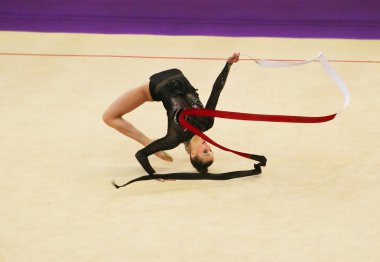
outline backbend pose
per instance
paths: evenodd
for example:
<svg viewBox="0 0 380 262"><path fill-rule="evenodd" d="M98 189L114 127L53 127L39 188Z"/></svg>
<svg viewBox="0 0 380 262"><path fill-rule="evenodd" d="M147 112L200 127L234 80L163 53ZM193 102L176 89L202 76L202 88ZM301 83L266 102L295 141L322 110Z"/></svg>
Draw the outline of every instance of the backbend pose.
<svg viewBox="0 0 380 262"><path fill-rule="evenodd" d="M172 149L184 142L185 148L189 154L191 163L199 172L203 174L207 173L209 166L214 162L214 155L208 143L199 137L187 130L179 123L178 118L180 114L184 109L193 108L202 108L214 110L216 108L220 94L226 82L232 64L239 61L240 53L235 53L228 58L226 64L214 83L212 91L205 107L200 100L197 91L190 83L180 70L176 69L171 69L155 74L150 77L150 82L127 92L110 105L103 115L103 119L106 124L140 143L145 147L137 152L135 156L145 170L150 175L157 173L149 163L148 156L154 154L164 160L169 161L173 160L164 150ZM123 115L132 111L147 101L162 101L167 112L168 122L168 127L167 134L163 137L154 142L133 126L133 125L123 118ZM188 116L187 121L203 132L213 127L214 117Z"/></svg>

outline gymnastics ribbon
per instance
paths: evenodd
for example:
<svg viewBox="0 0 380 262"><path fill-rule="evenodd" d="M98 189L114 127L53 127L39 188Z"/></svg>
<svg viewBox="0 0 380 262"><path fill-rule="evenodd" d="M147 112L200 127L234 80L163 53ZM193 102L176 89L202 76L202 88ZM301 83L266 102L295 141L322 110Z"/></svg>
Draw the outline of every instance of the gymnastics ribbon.
<svg viewBox="0 0 380 262"><path fill-rule="evenodd" d="M190 108L192 109L186 109L181 112L179 119L180 124L187 129L205 140L211 144L223 150L231 152L238 155L258 161L265 167L266 161L265 157L257 155L236 151L225 147L219 144L214 141L188 122L186 119L187 116L194 116L215 117L229 119L252 121L280 122L293 123L319 123L333 120L339 113L323 116L301 116L279 115L252 114L248 113L232 112L216 110L198 109ZM325 56L320 51L314 58L307 60L295 62L285 61L281 61L261 60L255 61L260 67L287 67L303 65L312 62L318 58L326 72L339 88L344 97L344 103L342 111L348 106L350 99L348 88L343 81L329 63Z"/></svg>
<svg viewBox="0 0 380 262"><path fill-rule="evenodd" d="M250 170L236 171L219 174L182 173L162 174L146 175L130 181L122 185L118 185L114 182L112 182L117 189L138 181L143 181L155 179L168 179L191 180L225 180L249 176L257 175L262 172L261 167L266 165L266 159L264 156L236 151L223 146L214 141L198 129L189 123L186 119L187 116L194 116L215 117L229 119L252 121L280 122L293 123L319 123L333 120L340 113L336 113L324 116L301 116L279 115L273 115L257 114L234 112L216 110L202 109L184 109L179 116L179 121L182 126L205 140L211 144L223 150L231 152L240 156L260 162L254 165L254 169ZM345 84L328 62L328 61L322 53L320 53L312 59L297 62L281 61L261 60L255 61L260 67L286 67L303 65L318 59L329 76L338 86L344 97L344 104L341 112L348 106L350 99L349 92Z"/></svg>
<svg viewBox="0 0 380 262"><path fill-rule="evenodd" d="M189 173L185 172L181 173L159 174L141 176L141 177L134 179L122 185L118 185L113 181L112 183L116 189L123 187L135 182L142 181L151 180L156 179L156 180L160 179L189 180L227 180L244 177L258 175L262 172L261 168L261 164L255 164L254 166L255 168L251 170L236 171L228 172L220 174L206 173Z"/></svg>

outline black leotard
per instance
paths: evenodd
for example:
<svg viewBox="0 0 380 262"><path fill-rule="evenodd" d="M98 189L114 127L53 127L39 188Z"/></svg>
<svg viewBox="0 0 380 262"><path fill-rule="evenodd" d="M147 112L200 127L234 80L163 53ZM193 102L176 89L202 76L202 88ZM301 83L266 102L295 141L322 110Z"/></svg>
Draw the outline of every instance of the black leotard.
<svg viewBox="0 0 380 262"><path fill-rule="evenodd" d="M136 153L137 159L148 174L152 175L156 172L149 163L148 156L160 151L172 149L176 147L181 143L188 141L195 135L187 130L179 124L178 117L181 111L188 108L198 108L215 109L219 99L220 94L226 82L230 68L232 64L226 63L226 64L214 83L212 91L205 108L200 100L197 91L189 82L180 70L176 69L172 69L155 74L151 76L149 86L151 95L154 101L162 101L167 112L168 122L168 127L167 134L163 137L153 142ZM203 132L211 128L214 123L214 118L210 117L190 116L188 119L189 122Z"/></svg>

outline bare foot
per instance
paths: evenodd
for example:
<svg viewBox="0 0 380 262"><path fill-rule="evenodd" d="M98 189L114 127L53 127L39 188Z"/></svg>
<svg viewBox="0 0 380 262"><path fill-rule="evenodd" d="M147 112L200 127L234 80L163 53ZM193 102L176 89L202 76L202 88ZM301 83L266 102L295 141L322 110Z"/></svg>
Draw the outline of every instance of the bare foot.
<svg viewBox="0 0 380 262"><path fill-rule="evenodd" d="M173 160L173 158L168 154L164 151L160 151L160 152L155 153L156 156L165 161L172 162Z"/></svg>

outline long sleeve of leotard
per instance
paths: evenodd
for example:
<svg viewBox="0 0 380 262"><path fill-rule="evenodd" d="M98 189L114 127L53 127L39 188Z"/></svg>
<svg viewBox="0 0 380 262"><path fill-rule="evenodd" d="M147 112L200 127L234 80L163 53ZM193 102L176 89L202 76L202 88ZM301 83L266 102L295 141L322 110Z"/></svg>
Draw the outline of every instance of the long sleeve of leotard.
<svg viewBox="0 0 380 262"><path fill-rule="evenodd" d="M223 89L225 85L230 69L232 64L228 63L227 62L222 71L218 76L215 82L214 83L213 88L208 100L205 108L214 110L216 108L221 92Z"/></svg>
<svg viewBox="0 0 380 262"><path fill-rule="evenodd" d="M213 87L210 95L207 102L205 109L208 109L215 110L216 107L221 93L226 83L230 69L232 65L233 64L227 63L226 64L221 72L218 76L213 85ZM204 132L212 127L214 123L214 118L212 117L201 117L197 116L193 118L196 125L200 130Z"/></svg>
<svg viewBox="0 0 380 262"><path fill-rule="evenodd" d="M135 156L146 172L150 175L154 174L156 172L151 165L147 157L157 152L172 149L178 146L180 143L178 140L176 133L171 127L170 129L170 123L169 126L167 135L153 142L137 152Z"/></svg>

